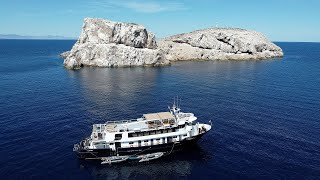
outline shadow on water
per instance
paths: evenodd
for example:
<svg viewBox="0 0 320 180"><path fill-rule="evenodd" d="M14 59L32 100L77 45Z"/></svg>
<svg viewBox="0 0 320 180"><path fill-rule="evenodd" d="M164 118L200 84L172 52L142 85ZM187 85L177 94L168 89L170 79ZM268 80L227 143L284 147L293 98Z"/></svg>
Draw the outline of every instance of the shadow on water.
<svg viewBox="0 0 320 180"><path fill-rule="evenodd" d="M177 152L165 157L155 160L148 162L141 163L135 162L126 162L118 164L105 165L101 165L99 161L91 161L79 160L79 165L81 169L87 171L94 177L100 179L130 179L134 178L145 179L168 179L185 177L189 176L192 172L194 165L198 163L205 163L211 159L208 153L197 144L195 144L187 149Z"/></svg>

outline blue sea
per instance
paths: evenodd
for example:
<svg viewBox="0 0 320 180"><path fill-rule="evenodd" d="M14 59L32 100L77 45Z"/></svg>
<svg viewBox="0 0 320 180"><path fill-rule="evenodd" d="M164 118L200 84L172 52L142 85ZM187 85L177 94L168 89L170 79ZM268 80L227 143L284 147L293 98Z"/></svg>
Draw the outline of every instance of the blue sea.
<svg viewBox="0 0 320 180"><path fill-rule="evenodd" d="M103 68L87 67L74 71L63 68L63 60L58 57L59 53L69 50L76 41L58 40L0 40L0 171L1 179L320 179L320 43L276 43L283 49L285 56L281 59L254 61L217 61L179 62L167 67L155 68L150 67L122 68ZM193 112L200 122L213 121L213 130L209 132L193 147L167 157L141 164L134 163L107 165L79 160L72 150L74 144L79 142L82 138L90 135L92 123L102 123L106 121L141 117L143 113L166 111L175 96L180 96L182 111Z"/></svg>

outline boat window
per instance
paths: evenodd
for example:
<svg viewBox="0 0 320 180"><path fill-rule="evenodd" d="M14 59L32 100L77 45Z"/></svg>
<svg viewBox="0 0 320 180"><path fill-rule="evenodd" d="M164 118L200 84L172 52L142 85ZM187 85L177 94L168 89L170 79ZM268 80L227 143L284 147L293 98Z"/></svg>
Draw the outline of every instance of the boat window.
<svg viewBox="0 0 320 180"><path fill-rule="evenodd" d="M187 136L187 134L182 135L185 136Z"/></svg>
<svg viewBox="0 0 320 180"><path fill-rule="evenodd" d="M173 136L173 138L177 138L177 136Z"/></svg>
<svg viewBox="0 0 320 180"><path fill-rule="evenodd" d="M133 142L129 142L129 144L133 144Z"/></svg>
<svg viewBox="0 0 320 180"><path fill-rule="evenodd" d="M184 128L185 126L185 124L181 125L179 125L179 128Z"/></svg>
<svg viewBox="0 0 320 180"><path fill-rule="evenodd" d="M168 133L172 132L172 129L168 129Z"/></svg>
<svg viewBox="0 0 320 180"><path fill-rule="evenodd" d="M95 143L92 144L96 146L102 145L105 145L105 143L101 142L97 142Z"/></svg>
<svg viewBox="0 0 320 180"><path fill-rule="evenodd" d="M144 142L148 142L150 140L144 140Z"/></svg>
<svg viewBox="0 0 320 180"><path fill-rule="evenodd" d="M160 141L160 139L155 139L158 141Z"/></svg>
<svg viewBox="0 0 320 180"><path fill-rule="evenodd" d="M128 137L137 137L139 133L130 133L129 132Z"/></svg>
<svg viewBox="0 0 320 180"><path fill-rule="evenodd" d="M98 139L102 139L102 134L100 133L98 133Z"/></svg>
<svg viewBox="0 0 320 180"><path fill-rule="evenodd" d="M110 143L109 145L114 145L114 143Z"/></svg>
<svg viewBox="0 0 320 180"><path fill-rule="evenodd" d="M161 134L161 132L162 131L158 130L157 129L156 134Z"/></svg>
<svg viewBox="0 0 320 180"><path fill-rule="evenodd" d="M150 135L154 135L155 133L155 131L151 131L150 134Z"/></svg>
<svg viewBox="0 0 320 180"><path fill-rule="evenodd" d="M115 134L115 140L121 140L122 138L122 134Z"/></svg>
<svg viewBox="0 0 320 180"><path fill-rule="evenodd" d="M144 132L143 136L144 135L145 136L149 135L149 132Z"/></svg>

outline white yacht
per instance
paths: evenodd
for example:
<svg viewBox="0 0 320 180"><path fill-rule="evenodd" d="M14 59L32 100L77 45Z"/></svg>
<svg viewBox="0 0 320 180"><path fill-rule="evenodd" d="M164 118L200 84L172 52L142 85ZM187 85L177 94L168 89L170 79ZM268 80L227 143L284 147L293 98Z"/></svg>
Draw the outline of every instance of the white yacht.
<svg viewBox="0 0 320 180"><path fill-rule="evenodd" d="M74 149L77 153L79 158L88 159L99 159L116 156L131 156L131 158L140 155L161 152L168 154L186 147L195 142L211 129L211 123L209 120L209 124L204 124L197 122L197 117L192 113L187 113L181 112L179 105L178 107L175 102L172 107L169 107L170 112L162 112L145 114L140 118L132 120L113 121L109 121L103 124L94 124L90 137L84 139L78 144L74 144Z"/></svg>

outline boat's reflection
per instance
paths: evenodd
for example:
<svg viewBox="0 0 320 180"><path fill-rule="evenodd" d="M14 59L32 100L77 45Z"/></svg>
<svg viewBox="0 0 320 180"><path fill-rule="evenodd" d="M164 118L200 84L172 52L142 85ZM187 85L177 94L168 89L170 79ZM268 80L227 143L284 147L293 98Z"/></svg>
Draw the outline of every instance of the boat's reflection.
<svg viewBox="0 0 320 180"><path fill-rule="evenodd" d="M125 118L135 118L139 117L144 113L167 110L167 103L160 106L158 100L163 98L156 96L150 96L150 93L154 92L157 84L156 81L161 69L157 68L145 68L141 67L133 68L91 68L87 67L75 72L71 72L70 77L76 78L80 91L82 94L82 102L89 117L96 118L95 123L99 120L104 120L100 122L107 120L115 120ZM172 96L168 96L168 103L171 102ZM151 108L157 108L156 110Z"/></svg>
<svg viewBox="0 0 320 180"><path fill-rule="evenodd" d="M103 179L130 179L135 178L142 179L168 179L186 177L191 174L192 169L194 164L202 161L206 161L211 158L208 155L199 145L195 144L187 149L159 159L152 161L143 163L133 162L127 162L119 164L105 165L101 165L97 162L80 161L81 167L90 172L90 173L94 178Z"/></svg>

